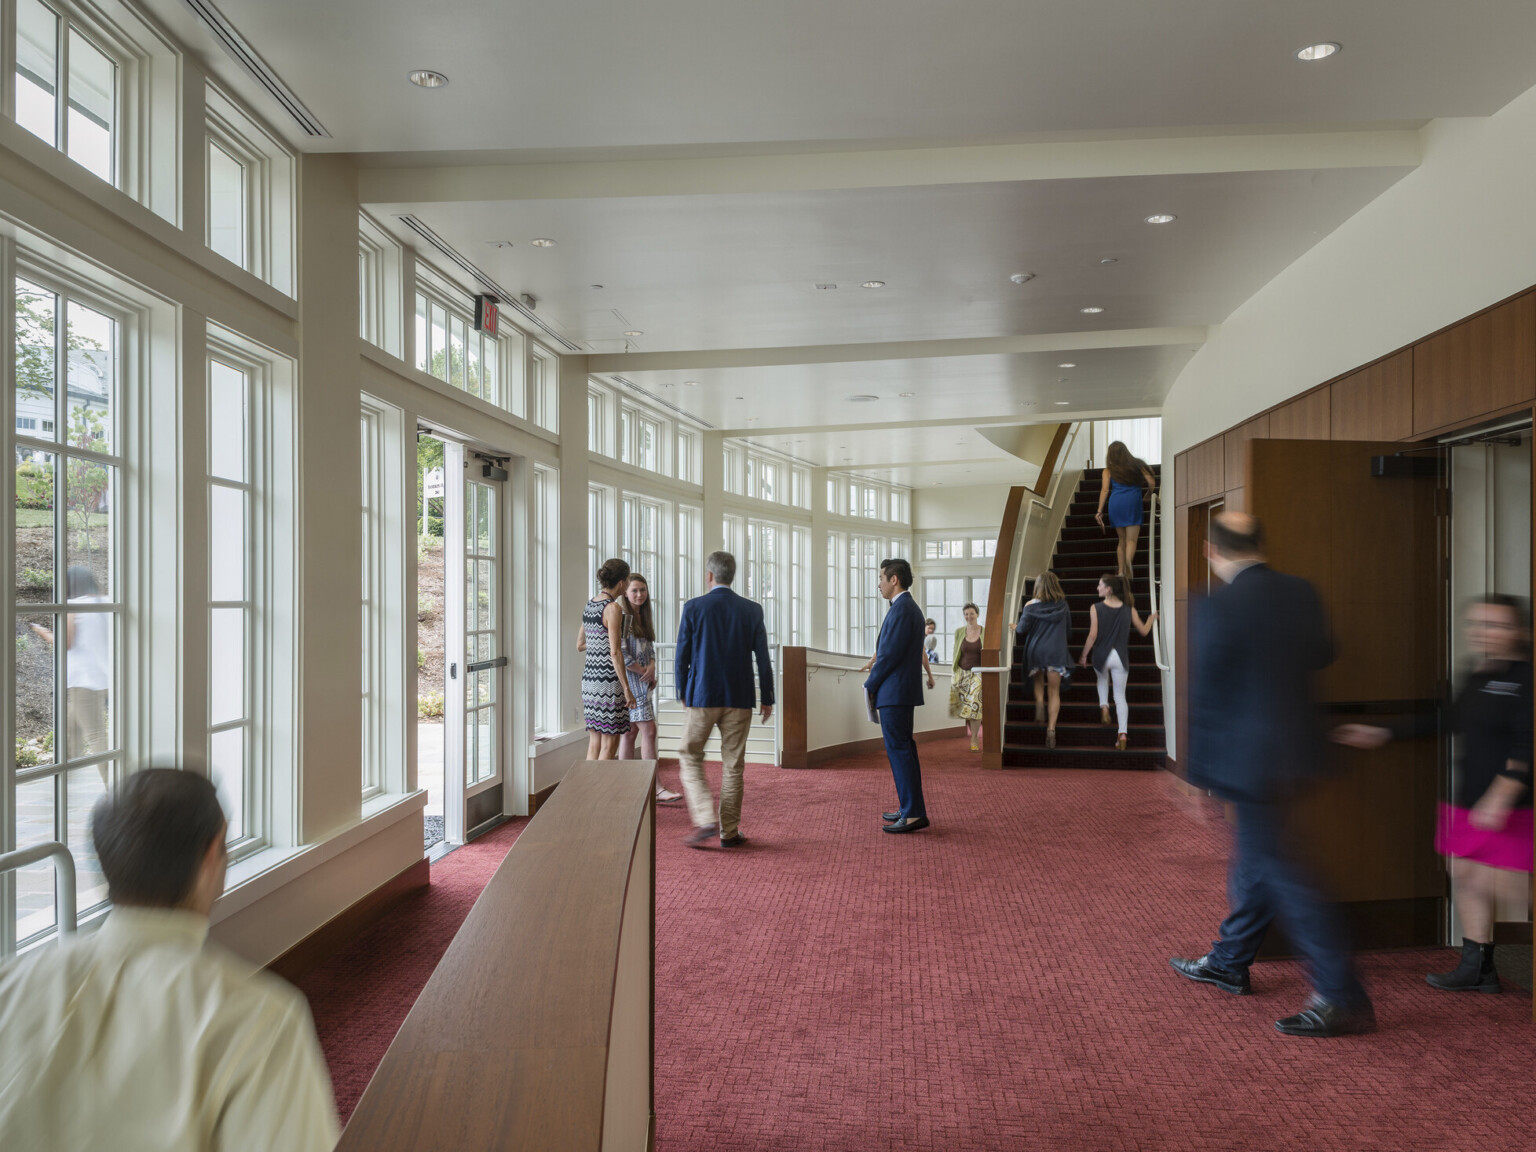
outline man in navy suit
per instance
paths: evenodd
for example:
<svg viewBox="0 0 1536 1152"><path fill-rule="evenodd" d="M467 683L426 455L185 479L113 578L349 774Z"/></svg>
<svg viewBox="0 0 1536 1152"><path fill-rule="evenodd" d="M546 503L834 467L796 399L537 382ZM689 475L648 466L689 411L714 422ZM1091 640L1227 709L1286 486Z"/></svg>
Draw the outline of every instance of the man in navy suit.
<svg viewBox="0 0 1536 1152"><path fill-rule="evenodd" d="M699 848L718 833L721 847L737 847L747 842L738 831L744 784L745 745L760 690L762 720L770 720L775 700L773 674L762 607L731 590L737 563L729 552L715 551L706 560L706 595L685 602L678 630L675 663L678 699L687 707L687 718L679 749L680 775L695 829L684 842ZM703 748L715 727L721 732L722 776L718 817L703 769ZM753 658L757 666L757 684L753 678Z"/></svg>
<svg viewBox="0 0 1536 1152"><path fill-rule="evenodd" d="M1193 614L1188 763L1188 781L1235 805L1235 843L1229 878L1229 912L1208 955L1195 960L1175 958L1170 963L1184 976L1242 996L1252 993L1248 973L1271 922L1277 920L1306 963L1315 993L1303 1011L1275 1022L1282 1034L1322 1037L1375 1029L1372 1004L1353 967L1341 916L1298 860L1286 828L1288 811L1304 787L1326 770L1327 752L1313 689L1314 675L1335 659L1325 613L1315 589L1305 580L1273 571L1263 561L1263 530L1255 517L1239 513L1220 513L1211 519L1205 553L1222 584Z"/></svg>
<svg viewBox="0 0 1536 1152"><path fill-rule="evenodd" d="M878 709L882 733L897 790L898 810L884 814L886 833L907 833L930 827L922 791L920 764L913 732L914 708L923 704L923 644L926 628L925 615L909 593L913 578L909 562L903 559L888 559L881 562L880 594L891 603L877 641L875 662L864 686L874 708Z"/></svg>

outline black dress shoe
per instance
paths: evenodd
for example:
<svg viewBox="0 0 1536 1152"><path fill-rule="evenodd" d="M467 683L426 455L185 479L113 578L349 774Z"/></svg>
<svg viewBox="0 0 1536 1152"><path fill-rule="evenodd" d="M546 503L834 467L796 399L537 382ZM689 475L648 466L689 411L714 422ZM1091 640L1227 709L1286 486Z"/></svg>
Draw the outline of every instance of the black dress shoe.
<svg viewBox="0 0 1536 1152"><path fill-rule="evenodd" d="M903 818L900 811L895 812L886 812L882 813L882 820L887 823L892 823Z"/></svg>
<svg viewBox="0 0 1536 1152"><path fill-rule="evenodd" d="M722 848L731 848L741 846L747 844L747 839L738 832L729 837L721 837L720 844Z"/></svg>
<svg viewBox="0 0 1536 1152"><path fill-rule="evenodd" d="M1275 1021L1275 1028L1283 1034L1291 1035L1326 1038L1352 1033L1373 1033L1377 1026L1374 1010L1369 1001L1352 1008L1328 1002L1314 995L1300 1013Z"/></svg>
<svg viewBox="0 0 1536 1152"><path fill-rule="evenodd" d="M1207 955L1195 960L1174 957L1170 961L1171 966L1182 975L1191 980L1211 984L1235 995L1251 995L1250 979L1247 972L1230 971L1214 966Z"/></svg>
<svg viewBox="0 0 1536 1152"><path fill-rule="evenodd" d="M931 824L926 816L909 818L904 822L884 825L882 831L889 833L906 833L928 828Z"/></svg>

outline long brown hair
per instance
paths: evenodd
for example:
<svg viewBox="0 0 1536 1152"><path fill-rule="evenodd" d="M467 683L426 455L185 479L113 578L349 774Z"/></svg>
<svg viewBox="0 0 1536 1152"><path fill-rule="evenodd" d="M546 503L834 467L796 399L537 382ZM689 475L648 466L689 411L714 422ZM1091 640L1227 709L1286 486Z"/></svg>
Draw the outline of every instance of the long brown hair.
<svg viewBox="0 0 1536 1152"><path fill-rule="evenodd" d="M1056 602L1063 601L1065 597L1060 581L1054 573L1049 570L1040 574L1037 578L1034 585L1034 598L1043 602Z"/></svg>
<svg viewBox="0 0 1536 1152"><path fill-rule="evenodd" d="M645 586L647 593L646 602L637 609L630 600L627 593L621 598L623 611L634 635L653 642L655 637L649 581L643 576L637 573L630 573L629 580L631 586L637 582Z"/></svg>
<svg viewBox="0 0 1536 1152"><path fill-rule="evenodd" d="M1134 595L1130 588L1128 581L1118 574L1106 574L1100 577L1100 581L1110 589L1111 595L1127 606L1134 607Z"/></svg>
<svg viewBox="0 0 1536 1152"><path fill-rule="evenodd" d="M1123 484L1138 487L1145 487L1145 473L1149 471L1148 466L1140 458L1133 456L1123 442L1118 440L1111 443L1108 447L1105 459L1105 465L1113 480Z"/></svg>

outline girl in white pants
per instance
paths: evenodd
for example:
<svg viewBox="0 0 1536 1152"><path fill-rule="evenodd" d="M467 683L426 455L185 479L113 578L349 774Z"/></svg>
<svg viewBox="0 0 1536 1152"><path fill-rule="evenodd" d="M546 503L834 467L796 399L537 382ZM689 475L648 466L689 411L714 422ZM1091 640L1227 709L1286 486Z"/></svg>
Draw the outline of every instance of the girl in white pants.
<svg viewBox="0 0 1536 1152"><path fill-rule="evenodd" d="M1104 575L1098 583L1099 602L1092 607L1089 633L1080 658L1080 664L1087 666L1091 662L1096 673L1102 723L1110 724L1109 699L1112 688L1118 726L1117 749L1126 750L1129 710L1126 690L1129 671L1129 631L1134 626L1143 637L1149 633L1157 617L1155 611L1144 622L1131 603L1125 580L1120 575Z"/></svg>

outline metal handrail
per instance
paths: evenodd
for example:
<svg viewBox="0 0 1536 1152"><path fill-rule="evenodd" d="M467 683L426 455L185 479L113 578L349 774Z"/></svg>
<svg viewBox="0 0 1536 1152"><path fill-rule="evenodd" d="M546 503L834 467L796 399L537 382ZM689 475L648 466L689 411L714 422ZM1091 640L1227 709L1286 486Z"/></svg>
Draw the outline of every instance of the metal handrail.
<svg viewBox="0 0 1536 1152"><path fill-rule="evenodd" d="M1149 589L1152 613L1157 614L1152 633L1155 666L1163 673L1171 670L1165 661L1162 638L1162 617L1159 609L1161 580L1158 575L1157 557L1160 540L1159 515L1159 492L1154 490L1151 496L1151 508L1149 542Z"/></svg>
<svg viewBox="0 0 1536 1152"><path fill-rule="evenodd" d="M66 845L54 840L0 855L0 873L16 870L52 857L55 862L57 877L55 892L56 922L60 935L73 935L77 928L76 903L76 872L72 854Z"/></svg>

